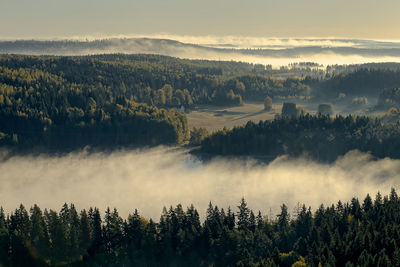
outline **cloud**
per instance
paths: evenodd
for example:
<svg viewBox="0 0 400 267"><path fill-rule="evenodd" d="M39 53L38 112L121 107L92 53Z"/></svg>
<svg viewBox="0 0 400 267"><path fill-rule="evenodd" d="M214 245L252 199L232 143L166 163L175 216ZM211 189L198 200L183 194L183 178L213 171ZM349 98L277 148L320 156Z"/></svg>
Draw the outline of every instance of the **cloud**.
<svg viewBox="0 0 400 267"><path fill-rule="evenodd" d="M22 203L28 208L36 203L42 208L60 209L63 203L73 203L80 209L96 206L103 211L108 207L116 207L124 218L136 208L144 216L158 220L163 207L180 203L187 207L193 203L203 217L209 201L223 208L230 206L235 209L241 197L245 197L250 207L256 211L260 210L265 214L277 215L281 203L286 203L292 210L298 202L317 208L321 203L329 205L339 200L348 201L354 196L364 198L368 192L374 197L378 190L387 195L392 187L399 187L400 169L400 161L391 159L372 160L369 155L356 152L349 153L332 164L321 164L303 159L289 159L281 157L268 164L258 164L251 160L237 160L215 159L208 163L203 163L189 155L186 150L159 147L151 149L131 151L122 150L111 153L88 153L84 151L77 152L61 156L4 156L0 164L0 205L8 212L12 211Z"/></svg>

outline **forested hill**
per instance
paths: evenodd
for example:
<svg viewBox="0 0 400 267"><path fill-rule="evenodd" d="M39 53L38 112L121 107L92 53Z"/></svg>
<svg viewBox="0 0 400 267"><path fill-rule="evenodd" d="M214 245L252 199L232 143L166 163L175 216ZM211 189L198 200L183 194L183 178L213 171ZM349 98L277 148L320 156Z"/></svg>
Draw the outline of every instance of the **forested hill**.
<svg viewBox="0 0 400 267"><path fill-rule="evenodd" d="M158 223L141 217L136 210L125 219L120 217L117 210L107 209L103 221L99 210L95 208L79 211L72 205L65 204L59 212L52 210L42 210L37 204L28 210L22 205L8 216L0 209L0 265L5 266L205 266L383 266L400 266L400 199L393 188L390 195L383 197L378 193L374 201L368 194L361 202L354 197L349 204L340 201L335 205L326 207L322 205L313 213L303 205L291 217L287 206L283 204L277 216L265 217L260 212L254 213L243 199L233 212L229 207L226 211L210 203L203 224L200 220L198 212L192 205L185 210L181 205L164 209Z"/></svg>
<svg viewBox="0 0 400 267"><path fill-rule="evenodd" d="M314 95L320 98L331 99L337 98L340 94L344 94L348 96L361 96L377 98L380 93L384 90L400 87L400 69L381 68L380 65L364 64L365 68L355 70L355 71L347 73L340 73L335 75L328 79L323 80L316 83L313 89Z"/></svg>
<svg viewBox="0 0 400 267"><path fill-rule="evenodd" d="M93 88L100 90L108 90L112 97L123 97L142 103L159 107L177 107L184 106L189 107L196 104L239 105L245 100L256 100L261 101L267 96L280 99L295 98L306 98L325 99L329 101L337 101L339 95L352 97L361 96L377 98L382 90L400 87L400 70L391 65L379 64L356 65L349 69L343 69L339 66L331 66L326 77L322 74L309 76L301 72L300 64L293 64L292 69L271 70L262 65L257 65L239 62L196 60L190 60L158 55L135 54L131 55L119 54L65 57L43 56L0 55L0 67L16 71L20 69L27 69L44 72L61 78L65 86L73 85L82 89ZM281 75L290 75L283 79ZM335 72L336 69L344 73Z"/></svg>
<svg viewBox="0 0 400 267"><path fill-rule="evenodd" d="M52 73L44 70L48 65L56 68L56 64L39 58L21 57L22 61L32 59L30 67L23 64L11 68L4 66L9 64L0 63L0 145L17 146L21 148L39 146L55 149L69 149L80 148L86 145L112 147L123 145L140 145L179 144L188 138L188 128L185 115L172 110L159 109L155 107L137 103L123 94L114 91L108 86L100 84L101 78L96 76L83 66L79 69L66 63L62 67L70 75L76 74L76 80L83 77L90 82L78 83L68 80L61 70L57 69ZM2 60L10 60L9 65L19 64L13 58L5 56ZM51 65L41 64L42 61ZM103 70L106 74L108 70Z"/></svg>
<svg viewBox="0 0 400 267"><path fill-rule="evenodd" d="M74 57L25 56L7 55L0 56L0 67L15 71L26 69L35 70L58 76L66 87L70 84L84 90L91 88L98 90L107 90L111 97L123 97L139 102L160 107L172 107L189 106L196 104L238 105L245 99L257 99L261 101L268 95L272 96L306 96L310 94L310 87L297 78L277 79L265 76L265 70L254 65L235 62L197 61L186 60L169 57L152 55L124 55L105 55Z"/></svg>
<svg viewBox="0 0 400 267"><path fill-rule="evenodd" d="M78 147L89 145L166 144L180 144L189 137L185 115L173 111L178 108L204 104L227 105L240 105L243 100L263 100L267 96L277 100L292 98L317 99L322 96L332 101L336 101L341 93L346 96L367 95L376 96L386 88L400 87L400 70L364 69L349 73L336 75L326 80L318 80L308 76L301 79L293 77L284 79L267 76L265 67L245 63L189 60L153 55L130 55L115 54L107 55L65 57L45 56L0 55L0 144L37 145L53 147ZM209 148L203 148L208 151L219 151L215 147ZM358 145L341 145L352 149ZM251 148L239 149L246 154ZM286 149L287 144L272 153ZM385 97L385 107L391 108ZM384 152L373 152L380 157ZM296 151L310 151L296 148ZM363 151L370 148L361 147ZM317 158L325 157L318 154Z"/></svg>
<svg viewBox="0 0 400 267"><path fill-rule="evenodd" d="M188 139L188 130L185 116L173 110L174 108L189 107L195 104L207 104L236 105L241 104L243 96L248 99L273 95L294 95L309 94L309 87L296 78L289 78L284 80L250 74L232 78L231 74L240 75L257 67L244 63L200 61L192 61L153 55L107 55L72 57L0 55L0 145L17 145L21 147L41 146L61 149L81 147L87 145L102 146L178 144Z"/></svg>
<svg viewBox="0 0 400 267"><path fill-rule="evenodd" d="M250 156L262 156L272 158L280 155L299 156L304 156L321 161L332 161L351 150L357 149L364 152L369 152L374 156L380 158L388 157L395 158L400 158L400 124L383 124L378 120L367 117L353 116L338 116L334 118L327 116L312 116L307 114L299 117L286 117L278 118L272 121L261 121L257 124L249 122L244 126L220 130L205 138L201 143L201 152L209 154L219 155Z"/></svg>

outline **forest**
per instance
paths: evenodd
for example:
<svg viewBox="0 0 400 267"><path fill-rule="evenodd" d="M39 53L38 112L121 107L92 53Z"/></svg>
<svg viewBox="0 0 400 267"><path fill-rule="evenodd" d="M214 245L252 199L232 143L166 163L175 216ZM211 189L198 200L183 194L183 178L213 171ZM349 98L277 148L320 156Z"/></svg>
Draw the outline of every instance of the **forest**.
<svg viewBox="0 0 400 267"><path fill-rule="evenodd" d="M234 74L249 72L250 64L229 62L221 63L182 60L168 57L145 55L105 55L81 57L50 57L1 55L0 63L0 144L22 148L42 147L59 150L81 148L87 145L108 147L168 144L180 144L188 140L189 134L186 117L175 110L183 106L187 108L197 104L206 103L237 105L242 104L242 95L248 97L265 94L268 90L277 94L292 94L307 89L298 79L289 79L282 81L253 74L247 74L237 79L228 77ZM248 93L244 92L246 86L258 89Z"/></svg>
<svg viewBox="0 0 400 267"><path fill-rule="evenodd" d="M313 78L309 76L303 78L297 77L279 78L266 75L267 71L265 67L246 63L217 61L189 60L157 55L140 55L107 54L103 55L65 57L59 56L38 56L0 55L0 145L28 148L39 146L54 149L71 149L83 147L87 145L108 147L134 145L182 144L189 140L189 131L185 115L175 111L183 107L189 109L195 106L204 104L225 105L241 105L243 101L263 101L265 97L277 100L292 98L307 99L312 102L327 98L333 101L341 94L345 96L379 96L378 107L387 110L391 107L398 107L395 91L400 85L400 71L392 66L385 68L380 65L376 68L358 68L323 79ZM302 151L310 153L312 157L324 159L325 155L318 155L306 147L307 140L319 136L326 140L320 144L335 147L333 154L339 155L351 148L357 148L364 151L395 137L392 133L383 135L378 123L368 123L368 140L356 136L357 142L351 136L356 132L328 133L334 135L326 139L327 130L318 135L315 130L312 136L304 134L297 139L298 145L276 143L270 147L268 143L272 140L280 140L271 137L269 142L259 141L265 137L258 135L256 140L249 141L242 138L238 145L228 148L227 144L219 144L219 149L213 147L206 141L203 145L203 152L216 152L224 154L238 154L259 153L259 148L269 146L263 153L279 154L284 153L298 154ZM376 146L373 153L380 157L388 155L397 157L395 152L381 152ZM341 142L334 136L350 134ZM332 125L337 125L343 119L336 119ZM296 123L310 123L303 118ZM384 126L391 129L391 133L395 131L395 126ZM218 139L221 133L216 133L213 142ZM364 145L370 138L374 143ZM292 64L294 68L303 64ZM251 122L245 129L250 130ZM338 125L335 131L341 131ZM264 143L258 147L257 142Z"/></svg>
<svg viewBox="0 0 400 267"><path fill-rule="evenodd" d="M400 70L396 69L372 68L364 68L358 69L352 72L345 72L339 73L327 79L322 80L315 85L315 93L318 97L328 99L337 98L341 93L346 95L356 97L354 96L377 97L385 89L392 89L400 86Z"/></svg>
<svg viewBox="0 0 400 267"><path fill-rule="evenodd" d="M9 86L14 86L13 82L16 78L6 74L8 72L14 72L16 76L19 71L39 71L44 75L58 79L60 84L67 88L75 88L83 93L87 91L97 91L107 95L111 98L121 97L159 107L189 107L195 104L240 105L244 99L258 99L267 96L306 96L310 94L310 88L298 78L291 77L284 80L258 74L264 72L258 70L257 65L233 62L197 61L185 60L163 56L151 55L120 55L104 55L73 57L26 56L6 55L0 56L0 64L6 77L0 78L0 82Z"/></svg>
<svg viewBox="0 0 400 267"><path fill-rule="evenodd" d="M352 97L374 96L378 98L377 109L390 110L393 118L399 114L400 71L395 69L356 69L323 78L309 77L275 77L266 75L266 68L245 63L185 60L160 55L117 55L73 56L74 57L0 55L0 146L28 151L38 151L42 148L53 151L70 151L86 147L109 148L165 145L190 145L203 156L248 156L270 160L282 155L307 158L321 162L332 162L352 149L369 153L375 158L400 159L400 126L398 119L388 122L373 117L349 115L341 116L300 114L295 116L278 116L273 120L256 123L250 121L245 125L209 133L202 128L194 128L190 133L186 115L178 111L206 104L224 106L241 105L243 101L265 101L265 108L271 108L273 101L290 98L319 103L321 99L335 99L341 94ZM348 203L341 202L327 207L322 205L314 211L304 205L291 214L284 203L276 216L270 216L251 210L244 199L231 208L224 209L210 203L203 219L193 205L185 209L182 205L163 209L160 220L144 219L136 209L124 219L116 209L107 209L103 215L96 206L78 211L73 204L64 204L60 211L34 206L26 208L22 205L8 214L0 207L0 266L320 266L400 266L400 201L394 188L389 196L382 197L378 192L374 201L369 195L361 202L355 197Z"/></svg>
<svg viewBox="0 0 400 267"><path fill-rule="evenodd" d="M377 106L377 108L385 110L385 109L394 108L398 109L400 106L400 87L391 87L393 88L388 88L381 91L379 95Z"/></svg>
<svg viewBox="0 0 400 267"><path fill-rule="evenodd" d="M400 0L304 0L196 1L166 0L0 0L0 267L337 267L400 267Z"/></svg>
<svg viewBox="0 0 400 267"><path fill-rule="evenodd" d="M304 156L317 161L332 162L349 151L356 149L363 152L369 152L374 156L378 158L390 157L400 159L400 123L382 123L380 120L364 116L356 116L352 115L331 117L327 115L305 115L297 116L284 116L271 121L260 121L259 124L249 121L246 125L229 129L223 129L205 137L201 142L201 152L206 154L217 155L246 156L253 155L266 157L273 159L280 155L288 155L293 157Z"/></svg>
<svg viewBox="0 0 400 267"><path fill-rule="evenodd" d="M225 209L209 203L204 220L200 220L199 213L193 205L185 209L180 205L163 209L159 222L141 217L136 208L125 220L119 215L117 209L107 208L104 217L96 207L78 211L73 204L64 204L59 212L54 210L42 209L36 205L28 209L22 205L7 215L0 208L0 265L5 266L187 266L360 266L400 266L400 199L393 188L389 196L383 196L379 192L373 201L368 194L361 202L357 197L346 203L340 201L335 205L327 206L321 205L313 212L304 205L299 205L291 215L286 205L282 204L279 214L275 216L266 216L249 208L244 197L233 210L229 207Z"/></svg>
<svg viewBox="0 0 400 267"><path fill-rule="evenodd" d="M108 87L86 83L83 85L68 81L62 76L43 71L38 67L10 69L2 66L0 70L0 144L22 148L31 148L35 145L58 150L81 148L87 145L109 147L133 145L179 144L188 138L188 129L186 117L182 114L172 109L168 110L145 104L135 102L132 97L128 99L122 94L116 93ZM96 79L92 75L91 79Z"/></svg>
<svg viewBox="0 0 400 267"><path fill-rule="evenodd" d="M31 90L36 87L65 88L80 94L97 94L95 100L101 104L119 98L125 98L140 103L162 107L189 107L200 104L233 105L239 105L245 100L256 100L261 101L267 96L274 98L305 98L317 100L322 98L334 101L339 95L377 97L382 91L400 87L400 70L397 64L369 64L349 66L345 68L338 66L328 66L324 78L312 76L300 76L293 74L286 78L278 77L272 73L264 66L239 62L196 60L189 60L157 55L136 54L132 55L118 54L105 54L103 55L62 57L50 56L0 55L0 86L10 88L1 90L0 100L7 96L12 102L14 87L19 87L15 90ZM77 102L69 98L69 104L79 106ZM303 64L292 64L291 68L295 69ZM42 77L39 81L38 74Z"/></svg>

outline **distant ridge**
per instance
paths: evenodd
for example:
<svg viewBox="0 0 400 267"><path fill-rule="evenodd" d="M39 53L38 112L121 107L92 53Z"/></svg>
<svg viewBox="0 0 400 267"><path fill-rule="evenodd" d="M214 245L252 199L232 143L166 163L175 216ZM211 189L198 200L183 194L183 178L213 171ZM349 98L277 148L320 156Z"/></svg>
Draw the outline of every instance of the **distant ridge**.
<svg viewBox="0 0 400 267"><path fill-rule="evenodd" d="M224 42L220 44L193 44L169 39L147 38L111 38L91 41L83 40L30 40L0 41L0 54L50 55L71 56L120 53L127 54L153 54L192 59L235 61L264 64L270 64L274 66L281 66L296 62L316 62L324 65L341 64L359 64L373 62L400 62L400 43L369 41L362 40L355 42L353 46L329 46L316 42L314 46L310 41L305 45L294 46L293 44L278 46L270 44L261 45L257 47L249 45L250 48L245 48Z"/></svg>
<svg viewBox="0 0 400 267"><path fill-rule="evenodd" d="M353 47L344 46L333 47L318 45L310 46L312 45L282 48L236 48L235 44L204 45L185 43L176 40L151 38L111 38L107 39L89 41L75 40L56 40L52 41L48 40L30 40L0 41L0 53L41 55L45 54L52 55L80 55L87 54L118 53L139 53L160 54L174 56L192 52L201 52L236 53L246 55L255 55L273 57L294 57L306 54L326 53L329 52L342 55L362 55L377 56L400 57L400 46L379 46L374 49L373 44L361 47L357 46Z"/></svg>

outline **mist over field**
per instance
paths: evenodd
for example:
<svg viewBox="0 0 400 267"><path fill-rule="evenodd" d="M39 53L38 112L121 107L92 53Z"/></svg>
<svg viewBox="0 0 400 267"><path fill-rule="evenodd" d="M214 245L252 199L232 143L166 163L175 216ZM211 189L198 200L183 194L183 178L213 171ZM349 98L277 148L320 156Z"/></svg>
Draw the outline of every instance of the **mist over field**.
<svg viewBox="0 0 400 267"><path fill-rule="evenodd" d="M313 62L324 65L345 64L359 64L371 62L400 62L400 42L384 40L366 40L331 38L271 38L232 36L185 36L162 34L164 35L137 36L133 35L101 36L74 36L67 39L59 39L11 40L0 41L0 53L30 54L37 55L81 55L111 53L125 53L130 54L135 53L158 54L182 58L211 60L238 61L268 65L272 65L275 68L297 62Z"/></svg>
<svg viewBox="0 0 400 267"><path fill-rule="evenodd" d="M9 213L22 203L28 208L36 203L42 208L48 208L59 210L64 202L73 203L80 209L96 206L103 212L107 206L116 207L123 218L137 208L142 216L158 220L163 207L180 203L185 207L193 203L203 217L209 201L223 208L238 204L241 198L245 196L250 208L256 211L261 210L262 214L276 216L282 203L287 204L291 212L298 202L311 206L315 210L322 203L329 205L340 200L347 202L354 196L363 199L368 192L374 198L376 193L389 194L391 187L398 189L400 176L400 161L391 159L373 160L369 155L353 151L331 164L320 164L302 158L294 159L280 157L268 164L258 164L252 160L215 159L205 163L189 155L186 150L160 147L156 148L131 151L123 150L110 153L90 153L82 151L60 156L12 156L3 150L0 165L0 205Z"/></svg>

